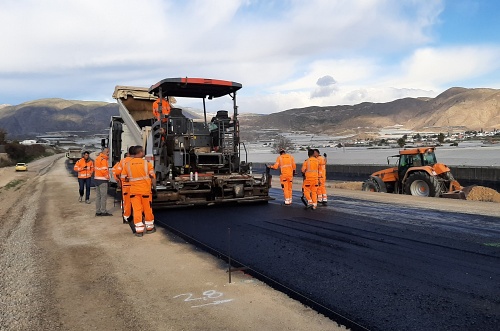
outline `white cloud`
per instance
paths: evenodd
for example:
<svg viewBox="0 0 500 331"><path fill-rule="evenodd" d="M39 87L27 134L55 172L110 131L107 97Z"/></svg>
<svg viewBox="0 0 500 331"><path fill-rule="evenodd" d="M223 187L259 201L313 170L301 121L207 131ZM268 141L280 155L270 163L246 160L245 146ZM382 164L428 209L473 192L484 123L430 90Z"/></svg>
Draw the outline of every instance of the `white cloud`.
<svg viewBox="0 0 500 331"><path fill-rule="evenodd" d="M458 46L454 48L428 47L433 40L434 28L444 7L444 1L352 0L293 0L285 1L235 0L193 1L157 0L68 0L5 0L0 11L0 44L6 51L0 52L0 104L45 97L78 98L108 100L116 84L148 86L163 78L181 76L218 78L241 82L245 86L239 94L242 111L264 113L313 105L350 104L365 101L385 102L399 97L435 94L455 80L478 76L498 67L496 63L499 53L495 47ZM330 76L337 83L318 86L318 79Z"/></svg>
<svg viewBox="0 0 500 331"><path fill-rule="evenodd" d="M394 83L399 85L406 84L421 88L434 88L450 84L457 81L471 79L488 73L500 69L500 46L491 46L475 45L473 46L461 46L434 48L429 47L416 50L410 57L401 64L401 70L403 73L400 78L396 79Z"/></svg>

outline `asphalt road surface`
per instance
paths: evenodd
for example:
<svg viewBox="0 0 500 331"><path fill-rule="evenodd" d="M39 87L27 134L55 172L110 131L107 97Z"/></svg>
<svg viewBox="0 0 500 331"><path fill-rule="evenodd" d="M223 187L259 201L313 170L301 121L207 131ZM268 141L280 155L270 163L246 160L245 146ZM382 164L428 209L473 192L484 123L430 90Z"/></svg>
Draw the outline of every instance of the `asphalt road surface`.
<svg viewBox="0 0 500 331"><path fill-rule="evenodd" d="M272 195L278 199L268 204L161 210L155 213L156 220L185 234L225 254L229 249L229 228L231 233L230 246L232 258L270 279L291 295L305 302L309 301L324 314L354 329L387 330L499 330L500 320L500 217L483 216L431 210L386 203L373 202L344 197L333 197L328 205L313 211L304 209L296 192L293 206L287 207L280 204L281 192L273 188Z"/></svg>

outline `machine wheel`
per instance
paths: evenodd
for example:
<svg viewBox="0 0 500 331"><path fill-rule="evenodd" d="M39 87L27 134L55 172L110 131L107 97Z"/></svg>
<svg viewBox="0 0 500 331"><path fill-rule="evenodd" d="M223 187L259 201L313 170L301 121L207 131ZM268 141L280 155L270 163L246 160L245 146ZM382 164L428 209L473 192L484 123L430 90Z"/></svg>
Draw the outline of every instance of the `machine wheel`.
<svg viewBox="0 0 500 331"><path fill-rule="evenodd" d="M420 172L415 172L408 177L405 183L405 193L409 195L419 196L426 197L428 196L433 197L439 197L441 194L441 186L437 178L426 173Z"/></svg>
<svg viewBox="0 0 500 331"><path fill-rule="evenodd" d="M362 191L375 192L379 192L378 187L372 180L366 180L362 185Z"/></svg>
<svg viewBox="0 0 500 331"><path fill-rule="evenodd" d="M362 186L362 190L364 191L375 192L381 192L386 193L387 189L385 184L380 178L373 176L372 177L364 182Z"/></svg>

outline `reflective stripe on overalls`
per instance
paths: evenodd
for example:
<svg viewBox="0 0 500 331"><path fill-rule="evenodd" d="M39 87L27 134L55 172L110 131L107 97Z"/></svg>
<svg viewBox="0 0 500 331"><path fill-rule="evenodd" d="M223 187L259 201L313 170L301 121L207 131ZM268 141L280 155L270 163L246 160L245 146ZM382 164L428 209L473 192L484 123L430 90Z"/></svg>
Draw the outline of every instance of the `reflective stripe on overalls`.
<svg viewBox="0 0 500 331"><path fill-rule="evenodd" d="M146 175L147 176L139 177L132 177L131 166L130 167L131 161L127 163L128 181L131 182L143 180L148 180L149 178L147 163L147 161L144 161L144 171ZM124 177L123 175L122 178Z"/></svg>

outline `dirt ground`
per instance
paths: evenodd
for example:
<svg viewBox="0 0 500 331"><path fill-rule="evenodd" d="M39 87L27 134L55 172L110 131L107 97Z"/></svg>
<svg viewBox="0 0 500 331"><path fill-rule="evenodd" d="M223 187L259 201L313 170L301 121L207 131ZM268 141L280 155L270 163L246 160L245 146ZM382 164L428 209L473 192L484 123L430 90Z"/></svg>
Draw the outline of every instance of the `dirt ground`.
<svg viewBox="0 0 500 331"><path fill-rule="evenodd" d="M233 273L232 282L228 282L227 266L209 254L199 251L172 234L162 231L139 238L132 236L130 228L122 223L118 206L113 206L113 198L108 198L108 209L115 215L111 217L95 217L95 204L78 203L77 179L69 175L64 164L64 158L54 156L31 163L27 173L16 173L12 167L0 169L0 229L3 236L0 247L0 330L311 330L346 330L330 320L279 292L241 272ZM95 190L91 190L91 202L95 200Z"/></svg>
<svg viewBox="0 0 500 331"><path fill-rule="evenodd" d="M95 217L95 204L78 203L77 180L66 171L64 158L59 155L46 158L31 163L27 173L16 173L12 167L0 169L0 229L3 236L0 245L0 330L293 330L343 330L336 323L241 272L233 273L233 283L228 283L227 266L216 258L189 245L170 233L160 230L156 233L139 238L132 236L129 227L122 223L118 206L113 206L113 198L108 198L108 209L116 216L108 217ZM367 192L329 187L327 193L366 200L475 214L499 216L498 205L490 202L427 198ZM91 202L95 200L95 190L91 191ZM294 189L301 190L298 181L294 185ZM273 186L279 187L275 176Z"/></svg>

